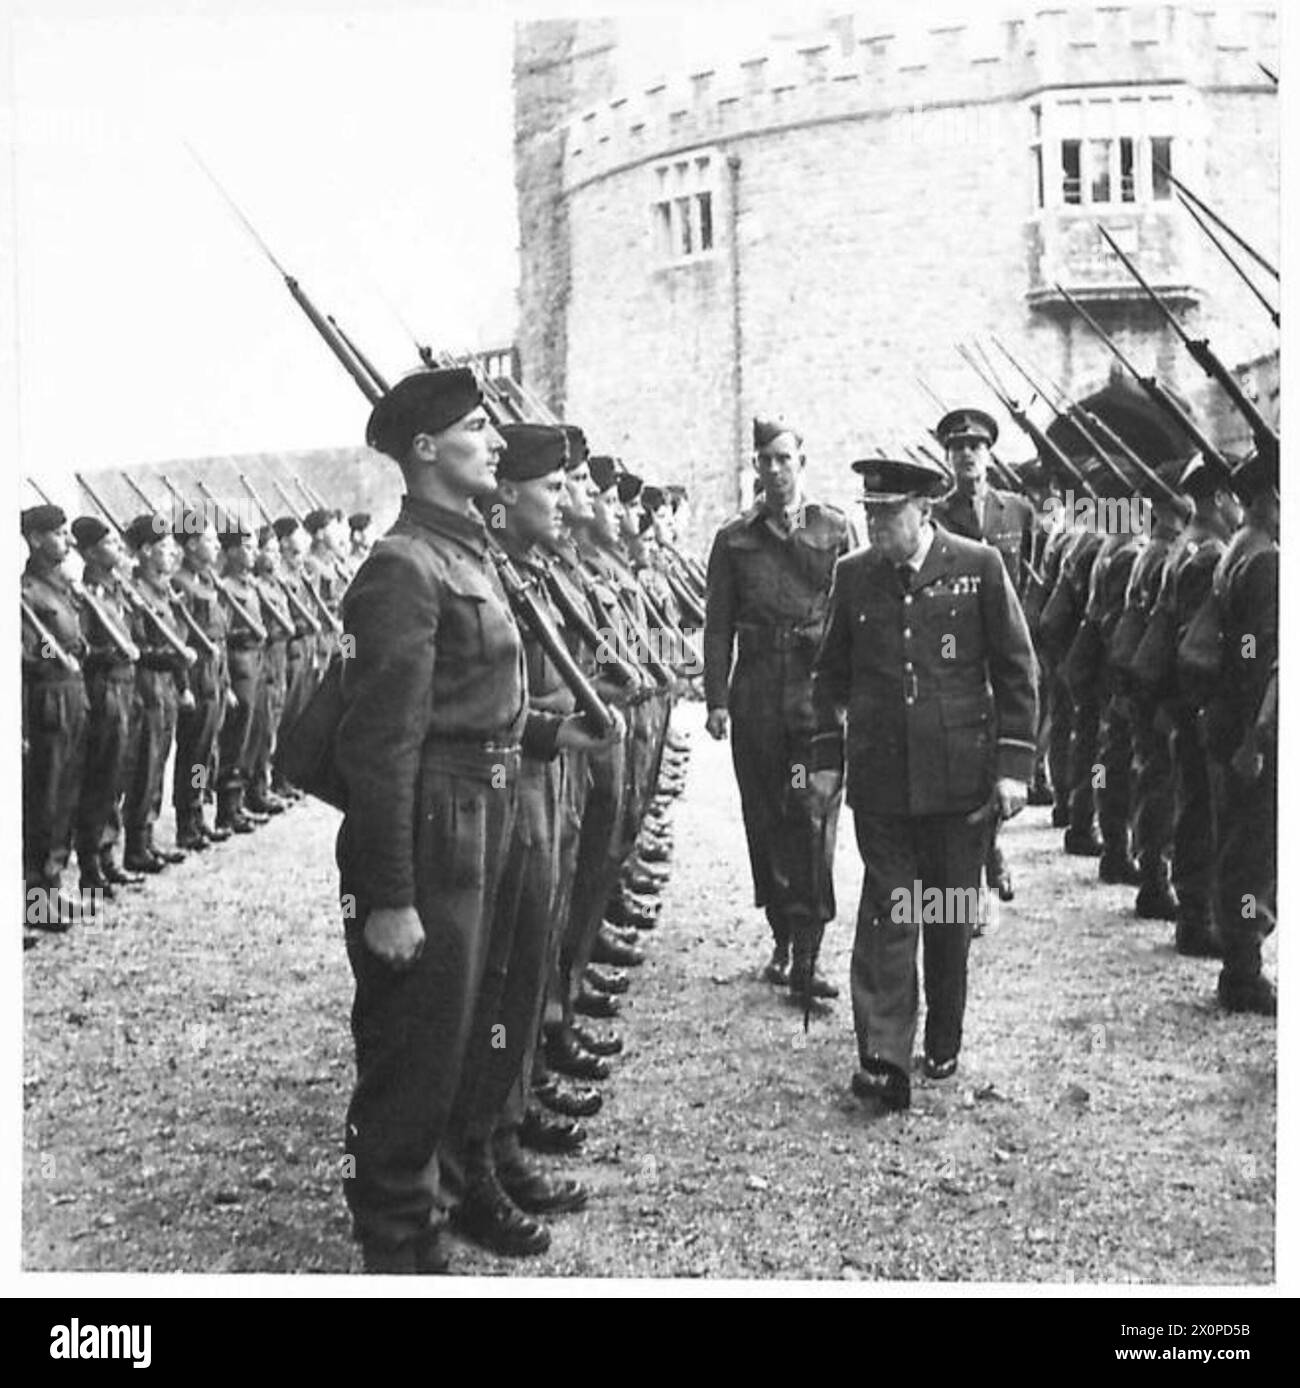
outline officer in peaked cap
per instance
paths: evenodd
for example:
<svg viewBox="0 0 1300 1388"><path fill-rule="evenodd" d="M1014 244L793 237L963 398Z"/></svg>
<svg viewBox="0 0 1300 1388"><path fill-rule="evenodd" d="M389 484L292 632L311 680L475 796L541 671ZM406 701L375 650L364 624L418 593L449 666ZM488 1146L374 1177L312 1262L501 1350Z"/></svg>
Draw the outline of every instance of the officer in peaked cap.
<svg viewBox="0 0 1300 1388"><path fill-rule="evenodd" d="M874 458L852 464L863 480L870 546L843 559L836 569L824 638L813 667L813 700L817 723L812 753L811 793L822 799L837 793L847 768L846 793L866 871L851 966L851 987L860 1067L853 1080L854 1092L888 1110L908 1107L913 1044L917 1023L917 940L924 933L925 1071L935 1081L954 1074L962 1041L968 941L982 910L978 892L990 826L1024 807L1035 750L1036 666L1025 619L1004 565L992 548L933 526L930 506L948 486L943 472L927 464Z"/></svg>
<svg viewBox="0 0 1300 1388"><path fill-rule="evenodd" d="M992 446L999 436L996 421L981 409L966 407L947 412L934 428L954 475L954 488L950 495L934 504L933 518L950 532L992 545L1000 553L1018 595L1024 592L1023 559L1033 543L1035 517L1033 505L1022 496L992 487L988 481ZM995 836L991 839L986 874L989 886L998 890L1004 901L1013 898L1012 880Z"/></svg>
<svg viewBox="0 0 1300 1388"><path fill-rule="evenodd" d="M811 681L812 661L822 634L833 569L850 547L848 518L836 508L808 498L805 479L806 461L801 432L783 416L764 416L753 420L754 467L762 498L717 531L709 557L704 635L704 684L708 733L717 740L730 736L746 834L756 905L765 911L774 946L763 977L776 984L788 983L799 1001L835 996L839 990L816 970L823 928L835 915L832 866L839 801L834 795L815 807L804 790L814 722Z"/></svg>

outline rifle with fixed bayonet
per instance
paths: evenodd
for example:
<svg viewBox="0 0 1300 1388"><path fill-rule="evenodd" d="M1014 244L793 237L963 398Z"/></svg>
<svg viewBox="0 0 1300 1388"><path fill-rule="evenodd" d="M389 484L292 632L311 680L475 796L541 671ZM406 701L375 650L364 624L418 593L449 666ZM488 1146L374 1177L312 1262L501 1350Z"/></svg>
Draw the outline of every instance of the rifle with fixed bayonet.
<svg viewBox="0 0 1300 1388"><path fill-rule="evenodd" d="M1171 325L1189 353L1209 378L1216 381L1248 424L1260 455L1276 459L1280 454L1279 436L1244 392L1241 385L1209 345L1208 338L1192 339L1177 318L1106 229L1099 225L1098 231L1164 318Z"/></svg>
<svg viewBox="0 0 1300 1388"><path fill-rule="evenodd" d="M334 613L305 569L300 569L295 576L300 580L315 604L321 618L332 634L339 635L343 632L342 623ZM298 508L287 490L277 477L271 476L272 484L278 492L289 510L290 515L302 525L305 516Z"/></svg>
<svg viewBox="0 0 1300 1388"><path fill-rule="evenodd" d="M290 584L282 576L277 582L290 606L291 612L306 624L313 636L320 635L322 628L319 620L303 602ZM238 479L257 507L267 525L274 527L274 519L247 475L241 472Z"/></svg>
<svg viewBox="0 0 1300 1388"><path fill-rule="evenodd" d="M119 580L119 588L128 606L151 622L162 641L189 667L197 661L197 654L165 620L149 601L124 575ZM125 537L125 530L114 514L80 472L73 474L76 481L120 537ZM100 613L95 614L107 628ZM93 602L93 595L87 595Z"/></svg>
<svg viewBox="0 0 1300 1388"><path fill-rule="evenodd" d="M1275 278L1280 279L1280 271L1185 184L1175 176L1167 164L1155 159L1154 164L1155 170L1170 181L1174 187L1189 199L1258 263Z"/></svg>
<svg viewBox="0 0 1300 1388"><path fill-rule="evenodd" d="M1134 449L1097 416L1072 400L1062 388L1057 387L1058 399L1063 399L1066 407L1062 409L1025 368L996 337L991 336L995 346L1060 420L1075 429L1099 458L1111 465L1115 476L1127 487L1130 483L1120 470L1111 463L1110 455L1094 431L1094 425L1104 428L1112 445L1120 451L1141 478L1158 491L1165 500L1183 509L1183 498L1138 455Z"/></svg>
<svg viewBox="0 0 1300 1388"><path fill-rule="evenodd" d="M1232 469L1223 456L1206 435L1155 377L1143 375L1072 294L1057 282L1056 288L1137 382L1155 405L1173 421L1202 455L1207 464L1227 477L1231 475Z"/></svg>
<svg viewBox="0 0 1300 1388"><path fill-rule="evenodd" d="M264 606L271 614L289 639L294 637L297 633L289 615L279 609L262 594L259 587L259 595ZM200 491L228 521L232 514L229 508L224 505L201 479L197 484ZM249 579L255 588L259 586L254 582L255 575L250 574ZM268 638L265 630L259 639L264 640ZM230 599L234 601L232 594Z"/></svg>
<svg viewBox="0 0 1300 1388"><path fill-rule="evenodd" d="M1050 457L1065 475L1087 496L1095 500L1096 493L1082 473L1068 457L1030 418L1019 402L999 389L969 353L959 346L958 350L972 370L999 401L1009 416L1030 440L1045 464Z"/></svg>

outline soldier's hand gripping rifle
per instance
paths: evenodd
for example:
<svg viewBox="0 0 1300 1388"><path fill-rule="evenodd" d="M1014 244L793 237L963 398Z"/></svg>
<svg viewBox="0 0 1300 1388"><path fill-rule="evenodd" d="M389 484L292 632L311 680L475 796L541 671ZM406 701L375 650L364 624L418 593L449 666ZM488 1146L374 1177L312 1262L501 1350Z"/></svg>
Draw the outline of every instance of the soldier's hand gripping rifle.
<svg viewBox="0 0 1300 1388"><path fill-rule="evenodd" d="M21 617L27 622L40 643L43 655L56 660L69 674L78 675L82 673L81 662L61 644L26 598L20 596Z"/></svg>
<svg viewBox="0 0 1300 1388"><path fill-rule="evenodd" d="M274 618L287 638L292 638L297 634L296 629L287 613L283 612L258 592L263 604ZM224 506L206 484L201 480L196 484L199 490L228 521L232 514L228 507ZM264 641L268 639L267 633L263 630L258 639ZM235 602L233 594L226 593L230 601ZM255 629L254 636L258 635Z"/></svg>
<svg viewBox="0 0 1300 1388"><path fill-rule="evenodd" d="M140 651L129 635L88 589L65 574L65 579L70 590L80 603L91 612L111 644L127 662L134 663L140 659ZM29 476L27 482L45 503L52 505L56 504L40 484ZM121 585L125 597L130 601L129 584L122 578ZM111 520L120 535L122 530Z"/></svg>
<svg viewBox="0 0 1300 1388"><path fill-rule="evenodd" d="M230 611L240 620L259 642L266 642L267 634L261 622L236 598L224 581L214 570L209 570L209 576L217 593L225 602ZM184 496L165 474L161 474L160 479L179 505L186 505Z"/></svg>
<svg viewBox="0 0 1300 1388"><path fill-rule="evenodd" d="M1173 328L1188 352L1210 379L1216 381L1248 424L1261 457L1276 459L1279 455L1279 437L1244 391L1237 380L1211 348L1207 338L1193 340L1184 329L1178 319L1104 227L1098 226L1099 233Z"/></svg>
<svg viewBox="0 0 1300 1388"><path fill-rule="evenodd" d="M149 600L123 576L120 580L121 591L127 603L137 614L142 615L151 623L160 639L189 667L197 661L197 653L194 648L186 644L175 630L153 606ZM117 533L124 537L124 529L106 504L80 473L74 473L75 479Z"/></svg>
<svg viewBox="0 0 1300 1388"><path fill-rule="evenodd" d="M298 596L293 587L282 579L277 580L279 589L284 595L293 614L308 627L313 636L321 634L321 624L317 618ZM274 520L249 478L242 471L239 475L239 480L251 499L257 507L266 525L274 527Z"/></svg>
<svg viewBox="0 0 1300 1388"><path fill-rule="evenodd" d="M1109 349L1114 357L1126 368L1161 412L1171 419L1199 451L1208 465L1225 478L1231 475L1232 470L1227 461L1211 441L1154 376L1143 376L1132 363L1074 296L1057 282L1056 288L1084 321Z"/></svg>
<svg viewBox="0 0 1300 1388"><path fill-rule="evenodd" d="M322 620L331 633L335 635L342 635L343 628L339 619L334 613L308 574L303 570L298 576L315 604ZM290 514L301 524L304 519L303 514L298 508L282 483L274 475L271 482L288 508Z"/></svg>
<svg viewBox="0 0 1300 1388"><path fill-rule="evenodd" d="M215 658L218 654L216 646L183 601L177 601L175 608L184 622L195 648L200 654L209 659ZM124 471L121 474L128 485L149 512L157 512L157 507L130 474Z"/></svg>

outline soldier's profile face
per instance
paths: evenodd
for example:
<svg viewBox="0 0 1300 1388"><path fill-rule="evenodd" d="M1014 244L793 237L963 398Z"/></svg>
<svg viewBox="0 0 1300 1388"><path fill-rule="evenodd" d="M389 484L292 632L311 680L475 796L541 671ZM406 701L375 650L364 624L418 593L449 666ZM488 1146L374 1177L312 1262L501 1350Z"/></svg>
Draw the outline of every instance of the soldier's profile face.
<svg viewBox="0 0 1300 1388"><path fill-rule="evenodd" d="M759 447L754 453L754 465L763 494L773 504L787 506L794 498L806 462L800 444L793 432L785 432Z"/></svg>
<svg viewBox="0 0 1300 1388"><path fill-rule="evenodd" d="M521 539L527 543L551 540L558 537L562 528L561 507L566 491L565 479L561 470L542 477L513 483L513 500L508 503L516 531Z"/></svg>
<svg viewBox="0 0 1300 1388"><path fill-rule="evenodd" d="M622 510L615 487L612 486L603 492L598 492L593 499L593 520L598 539L607 544L615 544L619 537L619 528Z"/></svg>
<svg viewBox="0 0 1300 1388"><path fill-rule="evenodd" d="M949 463L953 468L958 488L968 494L985 482L989 464L989 448L985 440L972 438L956 438L949 443L946 450Z"/></svg>
<svg viewBox="0 0 1300 1388"><path fill-rule="evenodd" d="M593 517L592 499L594 489L588 465L585 461L565 474L566 495L563 504L565 515L576 520L589 520Z"/></svg>
<svg viewBox="0 0 1300 1388"><path fill-rule="evenodd" d="M885 559L894 564L902 563L910 558L919 546L922 526L928 512L928 504L915 498L908 498L900 502L886 504L874 503L865 507L869 547L880 552Z"/></svg>
<svg viewBox="0 0 1300 1388"><path fill-rule="evenodd" d="M69 526L65 524L52 530L36 532L32 537L34 551L54 564L59 564L67 557L71 547L71 538Z"/></svg>
<svg viewBox="0 0 1300 1388"><path fill-rule="evenodd" d="M499 454L504 450L505 442L492 424L483 408L479 406L432 437L436 447L435 467L445 485L467 498L491 495L496 489L495 466Z"/></svg>

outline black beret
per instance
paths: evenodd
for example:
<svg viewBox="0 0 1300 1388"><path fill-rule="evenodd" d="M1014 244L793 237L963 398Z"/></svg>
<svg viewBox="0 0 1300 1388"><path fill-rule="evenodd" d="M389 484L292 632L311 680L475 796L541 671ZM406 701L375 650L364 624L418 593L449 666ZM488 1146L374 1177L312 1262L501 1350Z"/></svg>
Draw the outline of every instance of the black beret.
<svg viewBox="0 0 1300 1388"><path fill-rule="evenodd" d="M995 420L982 410L967 407L950 411L938 422L935 431L944 447L959 439L971 438L983 441L991 445L997 441L998 428Z"/></svg>
<svg viewBox="0 0 1300 1388"><path fill-rule="evenodd" d="M753 445L756 450L770 443L783 433L792 433L798 444L803 445L803 436L783 415L769 417L754 416L753 421Z"/></svg>
<svg viewBox="0 0 1300 1388"><path fill-rule="evenodd" d="M256 538L252 530L240 523L228 524L219 532L219 541L222 548L227 549L239 546L245 538Z"/></svg>
<svg viewBox="0 0 1300 1388"><path fill-rule="evenodd" d="M630 503L638 497L642 490L643 484L641 477L624 470L616 479L617 490L620 501L626 504Z"/></svg>
<svg viewBox="0 0 1300 1388"><path fill-rule="evenodd" d="M1178 480L1177 487L1181 492L1195 500L1210 499L1219 491L1230 490L1232 485L1228 477L1219 468L1210 466L1198 452L1185 466Z"/></svg>
<svg viewBox="0 0 1300 1388"><path fill-rule="evenodd" d="M641 502L647 512L653 512L662 507L669 499L667 489L651 484L646 484L641 490Z"/></svg>
<svg viewBox="0 0 1300 1388"><path fill-rule="evenodd" d="M539 424L520 423L503 425L498 429L507 446L497 459L496 475L498 480L525 481L536 479L564 469L568 458L568 442L564 431L561 427Z"/></svg>
<svg viewBox="0 0 1300 1388"><path fill-rule="evenodd" d="M599 491L604 492L615 485L619 472L619 467L616 459L607 455L591 455L588 460L590 474Z"/></svg>
<svg viewBox="0 0 1300 1388"><path fill-rule="evenodd" d="M464 417L481 404L483 398L474 374L469 368L455 368L417 371L397 382L375 406L367 425L365 439L368 445L400 462L404 459L417 434L437 434Z"/></svg>
<svg viewBox="0 0 1300 1388"><path fill-rule="evenodd" d="M1248 505L1261 493L1269 489L1280 490L1279 458L1276 449L1254 452L1234 469L1231 476L1231 486L1243 502Z"/></svg>
<svg viewBox="0 0 1300 1388"><path fill-rule="evenodd" d="M275 533L278 538L282 539L302 528L300 522L295 516L283 516L276 519L273 524Z"/></svg>
<svg viewBox="0 0 1300 1388"><path fill-rule="evenodd" d="M88 550L101 542L109 533L109 528L100 518L87 515L76 518L73 522L71 528L73 536L79 548Z"/></svg>
<svg viewBox="0 0 1300 1388"><path fill-rule="evenodd" d="M325 528L335 517L335 513L325 508L315 508L304 517L303 525L310 534L315 535Z"/></svg>
<svg viewBox="0 0 1300 1388"><path fill-rule="evenodd" d="M42 504L25 509L21 514L21 532L24 537L56 530L67 523L66 514L59 506L51 504Z"/></svg>
<svg viewBox="0 0 1300 1388"><path fill-rule="evenodd" d="M132 549L137 550L147 545L152 545L172 533L170 521L160 513L144 513L135 517L127 526L125 532L126 541Z"/></svg>
<svg viewBox="0 0 1300 1388"><path fill-rule="evenodd" d="M356 512L348 517L348 522L350 530L354 531L365 530L371 525L372 519L371 514L364 512Z"/></svg>
<svg viewBox="0 0 1300 1388"><path fill-rule="evenodd" d="M854 461L851 466L863 479L864 501L874 504L893 504L912 498L933 498L946 494L952 487L947 473L932 465L908 460L895 460L876 457Z"/></svg>
<svg viewBox="0 0 1300 1388"><path fill-rule="evenodd" d="M268 523L260 526L257 531L257 539L259 546L265 547L275 535L274 525Z"/></svg>
<svg viewBox="0 0 1300 1388"><path fill-rule="evenodd" d="M201 536L210 529L215 529L212 519L205 509L191 505L184 508L172 527L176 538L182 543Z"/></svg>
<svg viewBox="0 0 1300 1388"><path fill-rule="evenodd" d="M564 424L560 426L565 433L568 444L569 456L566 466L571 470L580 467L590 456L588 443L584 432L579 426L571 424Z"/></svg>

